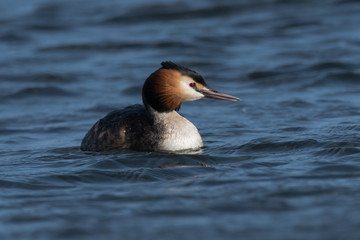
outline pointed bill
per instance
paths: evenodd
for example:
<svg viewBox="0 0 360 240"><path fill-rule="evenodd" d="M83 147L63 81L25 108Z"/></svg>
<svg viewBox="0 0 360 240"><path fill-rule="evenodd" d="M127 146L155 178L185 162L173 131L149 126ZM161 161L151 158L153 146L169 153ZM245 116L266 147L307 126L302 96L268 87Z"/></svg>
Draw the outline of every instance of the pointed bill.
<svg viewBox="0 0 360 240"><path fill-rule="evenodd" d="M231 101L240 101L242 100L234 96L219 92L215 90L209 89L199 89L198 91L203 94L205 98L218 99L218 100Z"/></svg>

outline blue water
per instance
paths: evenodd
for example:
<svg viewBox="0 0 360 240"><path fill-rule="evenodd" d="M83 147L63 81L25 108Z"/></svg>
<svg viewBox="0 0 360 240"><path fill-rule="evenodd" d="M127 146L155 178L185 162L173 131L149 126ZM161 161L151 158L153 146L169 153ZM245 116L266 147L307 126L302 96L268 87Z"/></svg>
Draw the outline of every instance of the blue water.
<svg viewBox="0 0 360 240"><path fill-rule="evenodd" d="M0 239L277 239L360 239L360 13L360 3L354 0L312 1L251 0L235 1L163 1L159 0L101 1L1 0L0 8ZM197 126L205 144L202 153L190 154L151 153L127 151L115 151L103 153L80 152L79 145L84 135L93 124L111 110L141 102L141 87L148 75L157 69L163 60L170 60L184 65L201 73L211 87L244 99L239 103L209 100L184 103L180 112Z"/></svg>

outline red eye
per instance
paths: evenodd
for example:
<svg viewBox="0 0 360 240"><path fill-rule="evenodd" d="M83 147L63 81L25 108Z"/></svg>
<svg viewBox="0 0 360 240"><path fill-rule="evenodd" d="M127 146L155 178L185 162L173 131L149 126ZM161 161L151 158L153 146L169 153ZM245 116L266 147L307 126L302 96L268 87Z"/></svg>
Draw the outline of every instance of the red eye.
<svg viewBox="0 0 360 240"><path fill-rule="evenodd" d="M193 82L188 85L193 88L194 86L195 88L195 83Z"/></svg>

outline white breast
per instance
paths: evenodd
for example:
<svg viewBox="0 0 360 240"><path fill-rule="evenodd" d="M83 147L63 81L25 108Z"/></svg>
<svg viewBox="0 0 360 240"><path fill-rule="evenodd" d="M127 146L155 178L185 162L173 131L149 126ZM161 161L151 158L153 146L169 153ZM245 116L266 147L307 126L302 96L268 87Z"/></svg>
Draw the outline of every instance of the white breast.
<svg viewBox="0 0 360 240"><path fill-rule="evenodd" d="M159 145L159 150L164 151L176 151L188 149L197 149L203 146L203 142L201 137L196 127L189 121L185 118L180 115L175 111L168 113L161 113L156 117L156 121L161 121L161 123L165 125L165 129L164 136L161 143Z"/></svg>

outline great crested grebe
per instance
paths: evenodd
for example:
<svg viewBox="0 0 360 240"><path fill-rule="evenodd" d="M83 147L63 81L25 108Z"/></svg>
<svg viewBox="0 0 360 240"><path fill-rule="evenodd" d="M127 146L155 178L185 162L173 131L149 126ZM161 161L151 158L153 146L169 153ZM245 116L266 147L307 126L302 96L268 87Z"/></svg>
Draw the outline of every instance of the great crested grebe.
<svg viewBox="0 0 360 240"><path fill-rule="evenodd" d="M192 101L204 98L209 98L230 101L240 101L240 99L233 96L222 93L212 89L206 84L202 76L194 71L169 61L161 63L162 67L150 75L146 80L142 89L142 93L143 105L138 104L129 106L123 109L113 111L108 114L97 122L87 133L81 143L81 150L86 151L102 151L118 149L130 149L140 151L177 151L189 149L197 149L203 146L203 141L196 127L189 121L176 112L180 109L182 103L186 101Z"/></svg>

